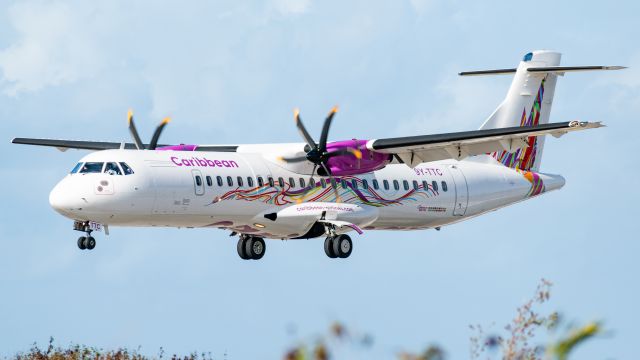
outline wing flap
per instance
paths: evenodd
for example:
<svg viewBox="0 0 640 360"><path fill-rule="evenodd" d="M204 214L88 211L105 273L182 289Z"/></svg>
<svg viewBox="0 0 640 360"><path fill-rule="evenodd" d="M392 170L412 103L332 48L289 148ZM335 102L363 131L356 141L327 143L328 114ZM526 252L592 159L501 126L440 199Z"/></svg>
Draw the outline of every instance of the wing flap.
<svg viewBox="0 0 640 360"><path fill-rule="evenodd" d="M526 127L514 127L430 135L370 140L367 144L367 148L377 152L394 154L409 166L413 167L423 162L440 160L453 158L458 160L469 156L506 150L511 151L528 146L527 139L532 136L552 135L558 137L568 132L596 128L603 126L600 122L586 122L570 121L572 122L552 123Z"/></svg>

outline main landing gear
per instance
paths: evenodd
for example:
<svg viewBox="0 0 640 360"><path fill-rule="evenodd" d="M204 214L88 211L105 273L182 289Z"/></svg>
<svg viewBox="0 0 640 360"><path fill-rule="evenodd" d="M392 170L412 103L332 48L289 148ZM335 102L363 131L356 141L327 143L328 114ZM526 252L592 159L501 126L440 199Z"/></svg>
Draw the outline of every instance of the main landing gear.
<svg viewBox="0 0 640 360"><path fill-rule="evenodd" d="M78 238L77 243L78 248L82 250L93 250L96 245L96 240L91 235L92 231L88 223L89 222L74 221L74 230L79 231L86 233L86 236L82 236Z"/></svg>
<svg viewBox="0 0 640 360"><path fill-rule="evenodd" d="M249 235L241 235L239 240L237 244L237 250L240 257L245 260L259 260L264 256L266 249L265 243L263 239L258 237L254 237Z"/></svg>
<svg viewBox="0 0 640 360"><path fill-rule="evenodd" d="M325 239L324 248L326 255L330 258L345 258L349 257L352 251L353 246L352 241L348 235L342 234L343 235L330 236Z"/></svg>

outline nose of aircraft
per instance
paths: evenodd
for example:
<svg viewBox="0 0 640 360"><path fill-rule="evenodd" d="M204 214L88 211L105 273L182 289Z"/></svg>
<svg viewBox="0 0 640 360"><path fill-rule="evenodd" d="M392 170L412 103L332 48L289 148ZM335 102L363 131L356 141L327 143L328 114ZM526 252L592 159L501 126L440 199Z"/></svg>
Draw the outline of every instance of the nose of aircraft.
<svg viewBox="0 0 640 360"><path fill-rule="evenodd" d="M58 183L51 191L49 197L49 203L54 210L63 215L71 218L75 212L81 210L85 201L83 201L80 189L71 182L68 177Z"/></svg>

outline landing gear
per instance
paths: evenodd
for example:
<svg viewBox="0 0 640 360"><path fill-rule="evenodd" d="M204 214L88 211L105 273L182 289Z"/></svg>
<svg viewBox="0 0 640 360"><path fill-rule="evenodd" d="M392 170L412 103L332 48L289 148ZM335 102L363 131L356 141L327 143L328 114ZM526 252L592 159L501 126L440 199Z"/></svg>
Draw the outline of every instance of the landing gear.
<svg viewBox="0 0 640 360"><path fill-rule="evenodd" d="M241 235L237 245L237 250L240 257L245 260L259 260L264 256L266 248L265 242L262 238L244 235Z"/></svg>
<svg viewBox="0 0 640 360"><path fill-rule="evenodd" d="M96 244L96 240L93 237L89 236L82 236L78 238L77 244L79 248L79 249L83 250L88 249L86 250L91 250L95 248Z"/></svg>
<svg viewBox="0 0 640 360"><path fill-rule="evenodd" d="M344 235L330 236L325 239L324 248L326 255L330 258L345 258L349 257L352 251L353 247L351 239L348 235L342 234Z"/></svg>
<svg viewBox="0 0 640 360"><path fill-rule="evenodd" d="M87 222L75 221L74 224L74 230L85 232L86 236L79 237L77 241L77 245L80 250L90 250L94 249L96 245L96 241L91 235L92 231Z"/></svg>

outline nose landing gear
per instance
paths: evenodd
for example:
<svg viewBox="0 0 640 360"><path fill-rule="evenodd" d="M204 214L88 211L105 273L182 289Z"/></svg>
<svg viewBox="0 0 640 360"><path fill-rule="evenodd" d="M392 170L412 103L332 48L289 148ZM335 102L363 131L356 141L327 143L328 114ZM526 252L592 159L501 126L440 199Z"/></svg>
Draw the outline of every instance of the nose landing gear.
<svg viewBox="0 0 640 360"><path fill-rule="evenodd" d="M89 236L82 236L78 238L77 244L79 248L79 249L83 250L88 249L86 250L91 250L95 248L96 242L96 241L93 237Z"/></svg>
<svg viewBox="0 0 640 360"><path fill-rule="evenodd" d="M265 241L261 238L248 235L241 235L238 241L237 246L237 250L240 257L245 260L258 260L264 256L266 249Z"/></svg>
<svg viewBox="0 0 640 360"><path fill-rule="evenodd" d="M77 241L77 245L80 250L93 250L96 245L96 240L91 235L92 231L88 223L89 222L74 221L74 230L79 231L85 232L86 236L79 237Z"/></svg>

